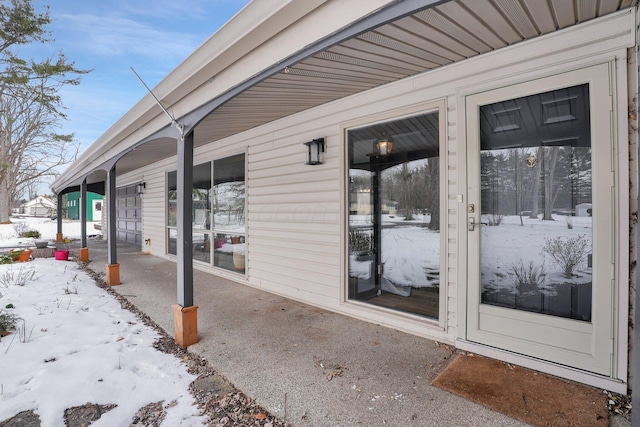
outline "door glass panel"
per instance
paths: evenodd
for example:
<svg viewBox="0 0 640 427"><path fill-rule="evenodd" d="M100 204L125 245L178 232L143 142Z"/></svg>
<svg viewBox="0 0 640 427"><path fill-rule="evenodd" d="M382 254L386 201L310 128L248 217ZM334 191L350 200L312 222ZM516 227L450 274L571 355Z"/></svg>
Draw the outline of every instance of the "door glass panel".
<svg viewBox="0 0 640 427"><path fill-rule="evenodd" d="M592 170L588 83L480 107L481 177L481 263L481 303L591 322L592 288Z"/></svg>
<svg viewBox="0 0 640 427"><path fill-rule="evenodd" d="M349 229L348 233L349 259L349 298L375 305L438 319L440 272L440 231L439 132L438 112L427 114L373 125L348 131L349 163Z"/></svg>

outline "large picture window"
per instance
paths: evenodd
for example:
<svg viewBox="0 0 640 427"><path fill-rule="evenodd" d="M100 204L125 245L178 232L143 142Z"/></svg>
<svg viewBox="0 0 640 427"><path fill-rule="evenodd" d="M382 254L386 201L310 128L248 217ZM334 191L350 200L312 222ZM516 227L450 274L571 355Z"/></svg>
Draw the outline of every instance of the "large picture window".
<svg viewBox="0 0 640 427"><path fill-rule="evenodd" d="M437 111L425 114L349 130L347 134L349 154L349 184L348 193L349 219L348 238L349 260L349 299L437 319L439 315L440 259L440 222L439 115Z"/></svg>
<svg viewBox="0 0 640 427"><path fill-rule="evenodd" d="M197 165L193 169L192 208L193 250L193 259L229 270L243 272L245 268L245 168L244 164L245 156L242 154ZM174 170L168 174L167 215L167 227L168 253L176 255L177 251L176 243L177 239L177 174Z"/></svg>

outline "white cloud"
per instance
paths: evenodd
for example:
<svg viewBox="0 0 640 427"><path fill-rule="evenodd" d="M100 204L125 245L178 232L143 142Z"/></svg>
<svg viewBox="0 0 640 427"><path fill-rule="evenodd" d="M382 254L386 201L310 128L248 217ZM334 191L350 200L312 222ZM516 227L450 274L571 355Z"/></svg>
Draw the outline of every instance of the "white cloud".
<svg viewBox="0 0 640 427"><path fill-rule="evenodd" d="M73 29L74 33L83 35L83 37L75 39L73 43L74 50L90 51L92 55L105 57L118 56L141 56L158 61L165 60L178 61L186 57L201 41L195 36L185 33L181 33L161 28L157 28L149 24L124 17L112 16L83 15L65 15L60 17L60 23Z"/></svg>

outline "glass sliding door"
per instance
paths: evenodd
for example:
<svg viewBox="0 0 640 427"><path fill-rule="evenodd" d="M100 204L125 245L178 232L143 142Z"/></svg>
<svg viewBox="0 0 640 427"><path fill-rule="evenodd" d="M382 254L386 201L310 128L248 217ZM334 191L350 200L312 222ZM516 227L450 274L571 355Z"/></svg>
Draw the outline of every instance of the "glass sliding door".
<svg viewBox="0 0 640 427"><path fill-rule="evenodd" d="M349 185L348 192L349 220L348 239L349 261L349 299L435 319L439 317L440 261L441 236L440 231L440 134L438 111L350 130L347 135L349 154Z"/></svg>

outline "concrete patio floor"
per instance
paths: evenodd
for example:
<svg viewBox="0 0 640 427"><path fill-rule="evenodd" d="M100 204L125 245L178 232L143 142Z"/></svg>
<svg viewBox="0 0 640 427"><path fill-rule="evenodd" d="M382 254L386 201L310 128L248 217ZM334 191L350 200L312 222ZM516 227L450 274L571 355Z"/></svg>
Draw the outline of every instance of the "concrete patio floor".
<svg viewBox="0 0 640 427"><path fill-rule="evenodd" d="M526 424L435 387L430 384L452 359L450 351L432 341L316 308L196 270L194 274L194 301L198 307L198 323L200 342L188 348L209 361L219 374L275 415L294 426L520 426ZM140 253L139 248L119 244L118 257L122 285L113 288L150 317L173 337L173 315L171 307L176 301L176 264L153 256ZM89 239L89 268L103 274L107 260L107 241Z"/></svg>

